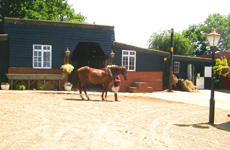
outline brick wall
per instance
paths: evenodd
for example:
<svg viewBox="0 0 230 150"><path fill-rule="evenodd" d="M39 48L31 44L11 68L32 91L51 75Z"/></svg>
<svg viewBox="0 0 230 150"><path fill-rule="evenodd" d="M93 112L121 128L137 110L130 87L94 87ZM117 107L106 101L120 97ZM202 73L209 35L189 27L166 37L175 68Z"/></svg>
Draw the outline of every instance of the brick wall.
<svg viewBox="0 0 230 150"><path fill-rule="evenodd" d="M220 75L220 79L219 88L222 89L228 89L229 91L230 87L230 74L225 77L221 76Z"/></svg>
<svg viewBox="0 0 230 150"><path fill-rule="evenodd" d="M154 91L160 91L162 90L162 86L163 82L162 79L163 73L161 72L128 72L128 80L124 80L123 76L121 76L121 84L120 91L128 91L128 87L132 85L133 82L148 82L148 85L152 87Z"/></svg>
<svg viewBox="0 0 230 150"><path fill-rule="evenodd" d="M65 73L63 72L59 69L39 69L27 68L23 68L11 67L9 68L8 69L8 74L56 74ZM63 89L63 87L64 83L68 81L68 75L66 72L66 77L62 80L61 81L61 89ZM31 85L31 89L36 88L36 84L37 82ZM54 89L58 89L58 85L56 82ZM27 80L23 81L26 83L27 83ZM30 81L30 83L34 82L32 81L34 80Z"/></svg>

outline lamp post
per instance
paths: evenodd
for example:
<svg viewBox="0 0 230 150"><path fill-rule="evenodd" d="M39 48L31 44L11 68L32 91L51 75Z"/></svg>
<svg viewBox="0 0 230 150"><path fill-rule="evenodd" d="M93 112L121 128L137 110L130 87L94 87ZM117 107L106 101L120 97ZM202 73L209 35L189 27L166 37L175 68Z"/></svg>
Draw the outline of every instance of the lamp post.
<svg viewBox="0 0 230 150"><path fill-rule="evenodd" d="M111 63L112 63L115 56L115 54L112 49L110 54L111 58Z"/></svg>
<svg viewBox="0 0 230 150"><path fill-rule="evenodd" d="M169 76L169 90L167 91L172 92L172 84L171 86L172 82L172 75L173 61L173 37L174 29L173 28L167 32L171 33L171 37L170 50L170 61Z"/></svg>
<svg viewBox="0 0 230 150"><path fill-rule="evenodd" d="M215 56L216 46L217 46L221 36L220 34L216 33L215 29L213 29L213 31L209 34L206 35L208 42L209 42L210 48L212 52L212 67L211 84L211 96L210 100L209 117L209 122L210 124L214 124L215 108L214 90L214 77L213 66L215 66Z"/></svg>
<svg viewBox="0 0 230 150"><path fill-rule="evenodd" d="M67 58L67 63L69 63L69 58L70 52L68 48L67 49L65 52L65 54Z"/></svg>

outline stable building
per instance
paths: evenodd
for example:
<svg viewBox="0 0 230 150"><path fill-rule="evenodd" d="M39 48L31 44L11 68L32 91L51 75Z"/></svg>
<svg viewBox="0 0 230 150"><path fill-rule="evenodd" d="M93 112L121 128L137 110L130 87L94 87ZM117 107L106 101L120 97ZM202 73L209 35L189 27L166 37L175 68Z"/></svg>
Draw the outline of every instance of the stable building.
<svg viewBox="0 0 230 150"><path fill-rule="evenodd" d="M9 81L14 85L20 82L24 82L29 90L37 87L38 82L43 82L46 89L63 89L63 84L67 81L74 82L74 71L70 74L63 73L59 68L67 61L75 67L75 70L83 66L89 66L93 68L102 68L111 63L110 53L112 49L116 55L112 63L121 66L127 66L128 74L128 80L122 80L121 91L138 92L145 92L160 91L168 88L169 72L169 53L157 50L147 49L121 43L115 41L114 26L95 25L64 22L27 19L9 18L5 18L0 27L0 63L2 64L0 68L0 82ZM174 56L174 74L185 79L190 78L196 85L196 78L198 72L202 73L205 66L211 66L211 59L203 58L198 58L182 56ZM68 57L64 54L68 47L70 51L70 56Z"/></svg>

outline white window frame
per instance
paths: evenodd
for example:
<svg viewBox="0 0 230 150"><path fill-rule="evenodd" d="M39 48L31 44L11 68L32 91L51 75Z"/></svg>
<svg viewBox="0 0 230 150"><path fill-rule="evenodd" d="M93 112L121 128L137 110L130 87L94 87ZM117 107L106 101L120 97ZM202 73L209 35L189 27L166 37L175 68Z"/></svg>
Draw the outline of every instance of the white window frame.
<svg viewBox="0 0 230 150"><path fill-rule="evenodd" d="M45 45L37 44L33 44L33 61L32 59L33 68L38 69L51 69L52 67L52 45ZM41 52L41 66L37 67L38 66L34 66L35 62L35 55L34 57L35 52ZM43 57L45 52L49 52L50 54L50 56L49 61L50 65L49 67L45 67L44 64L44 62ZM36 46L41 46L41 49L36 49ZM45 50L45 46L47 48L48 46L49 48L48 50L46 49Z"/></svg>
<svg viewBox="0 0 230 150"><path fill-rule="evenodd" d="M179 73L180 71L180 62L178 61L174 61L174 68L173 73Z"/></svg>
<svg viewBox="0 0 230 150"><path fill-rule="evenodd" d="M127 67L127 71L136 71L136 51L130 50L122 50L122 66L126 66L123 61L123 57L128 57L128 62L127 65L128 63ZM134 68L132 69L130 69L130 58L134 58ZM125 51L127 54L124 54ZM134 53L134 55L130 54L133 53Z"/></svg>

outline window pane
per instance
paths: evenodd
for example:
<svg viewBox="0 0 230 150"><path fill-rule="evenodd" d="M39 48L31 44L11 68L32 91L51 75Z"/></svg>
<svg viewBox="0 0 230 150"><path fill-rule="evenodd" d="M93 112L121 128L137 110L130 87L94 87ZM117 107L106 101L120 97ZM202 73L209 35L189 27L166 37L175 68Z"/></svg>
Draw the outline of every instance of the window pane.
<svg viewBox="0 0 230 150"><path fill-rule="evenodd" d="M173 69L174 73L179 73L180 67L180 62L174 62L174 71Z"/></svg>
<svg viewBox="0 0 230 150"><path fill-rule="evenodd" d="M45 61L43 64L43 67L47 67L47 63Z"/></svg>
<svg viewBox="0 0 230 150"><path fill-rule="evenodd" d="M38 62L38 66L36 67L41 67L41 62Z"/></svg>
<svg viewBox="0 0 230 150"><path fill-rule="evenodd" d="M128 57L127 56L123 56L123 66L128 66Z"/></svg>
<svg viewBox="0 0 230 150"><path fill-rule="evenodd" d="M130 57L129 66L129 70L134 70L134 62L135 58L134 57Z"/></svg>
<svg viewBox="0 0 230 150"><path fill-rule="evenodd" d="M50 67L50 63L48 62L44 62L43 65L43 67Z"/></svg>
<svg viewBox="0 0 230 150"><path fill-rule="evenodd" d="M34 67L37 67L37 62L34 62Z"/></svg>
<svg viewBox="0 0 230 150"><path fill-rule="evenodd" d="M123 51L123 55L128 55L128 51Z"/></svg>
<svg viewBox="0 0 230 150"><path fill-rule="evenodd" d="M43 60L46 61L50 61L50 52L44 52L43 56Z"/></svg>
<svg viewBox="0 0 230 150"><path fill-rule="evenodd" d="M36 45L35 48L36 49L41 49L41 46Z"/></svg>
<svg viewBox="0 0 230 150"><path fill-rule="evenodd" d="M135 52L130 52L130 55L135 55Z"/></svg>

